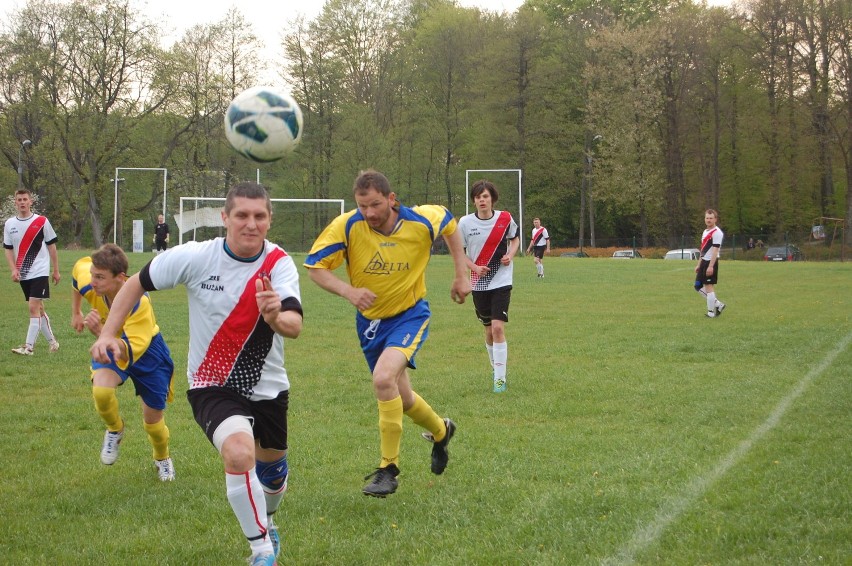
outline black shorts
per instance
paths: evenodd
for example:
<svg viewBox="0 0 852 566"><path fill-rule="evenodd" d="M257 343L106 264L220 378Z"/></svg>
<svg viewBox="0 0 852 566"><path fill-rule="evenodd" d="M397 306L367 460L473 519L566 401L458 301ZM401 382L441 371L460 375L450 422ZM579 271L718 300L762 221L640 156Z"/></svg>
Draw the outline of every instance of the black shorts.
<svg viewBox="0 0 852 566"><path fill-rule="evenodd" d="M25 301L29 301L31 298L36 299L49 299L50 295L49 276L43 276L21 281L19 282L25 297Z"/></svg>
<svg viewBox="0 0 852 566"><path fill-rule="evenodd" d="M539 259L543 259L546 248L546 246L534 246L533 249L533 256Z"/></svg>
<svg viewBox="0 0 852 566"><path fill-rule="evenodd" d="M708 276L706 272L707 268L709 265L709 260L702 259L700 263L696 279L704 284L716 284L718 280L719 265L719 261L717 257L714 267L712 275Z"/></svg>
<svg viewBox="0 0 852 566"><path fill-rule="evenodd" d="M155 242L155 250L159 251L163 251L167 249L167 241L165 240L161 240L157 239Z"/></svg>
<svg viewBox="0 0 852 566"><path fill-rule="evenodd" d="M508 313L512 286L507 286L496 289L487 291L473 291L472 293L476 316L484 326L490 326L492 320L500 320L504 322L508 322Z"/></svg>
<svg viewBox="0 0 852 566"><path fill-rule="evenodd" d="M289 391L282 391L276 399L252 401L228 388L220 387L205 387L187 390L187 398L192 408L195 419L212 444L214 434L219 425L228 418L234 416L245 416L251 420L254 438L259 440L261 448L280 450L287 450L287 418Z"/></svg>

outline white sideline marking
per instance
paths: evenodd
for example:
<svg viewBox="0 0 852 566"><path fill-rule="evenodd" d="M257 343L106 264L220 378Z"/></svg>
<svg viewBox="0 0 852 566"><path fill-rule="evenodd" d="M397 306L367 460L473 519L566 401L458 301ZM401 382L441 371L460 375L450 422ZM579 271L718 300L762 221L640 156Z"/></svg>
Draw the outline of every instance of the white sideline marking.
<svg viewBox="0 0 852 566"><path fill-rule="evenodd" d="M609 565L633 564L635 555L659 539L663 531L715 482L731 469L759 440L775 427L794 401L805 391L810 384L832 364L836 357L842 353L852 341L852 331L838 342L837 346L814 368L806 374L786 397L781 400L766 420L735 448L729 453L707 474L693 479L686 487L681 495L664 503L658 510L653 520L635 531L630 541L620 549L617 555L606 558L601 563Z"/></svg>

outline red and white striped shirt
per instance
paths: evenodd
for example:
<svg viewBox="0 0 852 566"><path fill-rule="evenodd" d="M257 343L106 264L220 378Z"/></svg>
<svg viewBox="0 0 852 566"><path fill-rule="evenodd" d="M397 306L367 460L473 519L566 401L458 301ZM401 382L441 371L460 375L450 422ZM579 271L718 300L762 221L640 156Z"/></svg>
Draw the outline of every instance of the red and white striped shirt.
<svg viewBox="0 0 852 566"><path fill-rule="evenodd" d="M56 243L58 239L54 230L46 217L33 213L29 218L23 219L16 217L9 218L6 222L4 228L4 248L14 250L16 268L19 270L21 281L48 276L50 272L50 260L47 246Z"/></svg>

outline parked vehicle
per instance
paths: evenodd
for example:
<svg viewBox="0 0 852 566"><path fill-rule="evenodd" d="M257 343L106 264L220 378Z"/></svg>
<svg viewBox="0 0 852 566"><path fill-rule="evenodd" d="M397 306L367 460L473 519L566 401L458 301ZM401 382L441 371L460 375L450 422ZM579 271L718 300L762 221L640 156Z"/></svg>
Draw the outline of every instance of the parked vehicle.
<svg viewBox="0 0 852 566"><path fill-rule="evenodd" d="M668 251L663 258L669 261L673 259L678 260L682 259L687 260L693 260L697 261L700 257L700 250L696 248L682 248Z"/></svg>
<svg viewBox="0 0 852 566"><path fill-rule="evenodd" d="M804 256L801 250L796 245L791 244L771 246L765 251L764 260L767 261L800 261L804 260Z"/></svg>
<svg viewBox="0 0 852 566"><path fill-rule="evenodd" d="M641 254L636 250L629 249L631 250L618 250L614 252L612 257L615 258L627 259L636 258L642 258Z"/></svg>
<svg viewBox="0 0 852 566"><path fill-rule="evenodd" d="M561 257L586 258L591 256L582 251L576 251L574 252L564 252L560 254L560 258Z"/></svg>

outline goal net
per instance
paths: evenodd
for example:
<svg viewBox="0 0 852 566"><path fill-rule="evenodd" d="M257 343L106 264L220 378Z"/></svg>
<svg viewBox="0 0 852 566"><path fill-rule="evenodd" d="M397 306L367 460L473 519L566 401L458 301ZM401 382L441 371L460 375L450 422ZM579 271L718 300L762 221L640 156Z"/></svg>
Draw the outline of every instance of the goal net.
<svg viewBox="0 0 852 566"><path fill-rule="evenodd" d="M266 238L292 253L308 252L316 237L332 219L344 212L344 199L280 199L272 198L273 221ZM202 241L225 235L225 231L221 216L221 211L226 199L222 197L180 197L179 212L174 218L179 234L179 243L186 241Z"/></svg>

